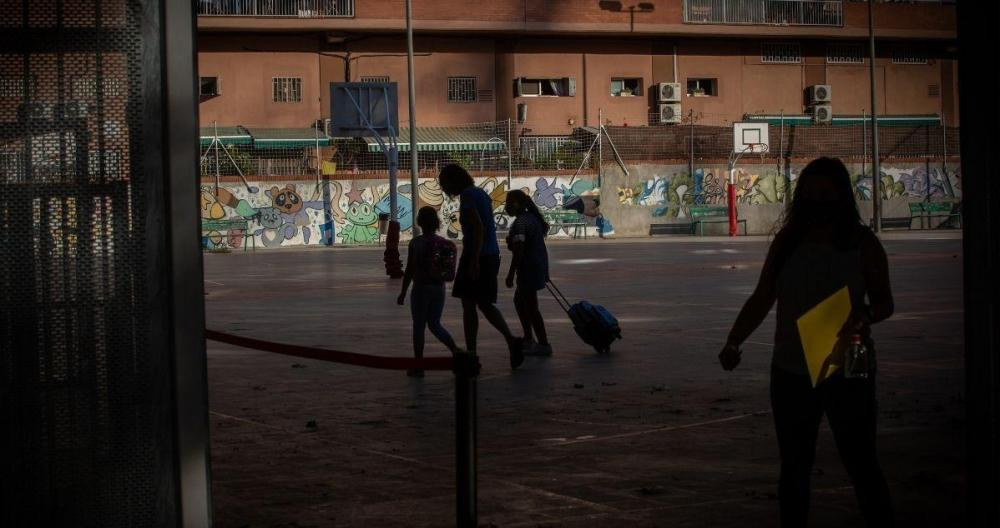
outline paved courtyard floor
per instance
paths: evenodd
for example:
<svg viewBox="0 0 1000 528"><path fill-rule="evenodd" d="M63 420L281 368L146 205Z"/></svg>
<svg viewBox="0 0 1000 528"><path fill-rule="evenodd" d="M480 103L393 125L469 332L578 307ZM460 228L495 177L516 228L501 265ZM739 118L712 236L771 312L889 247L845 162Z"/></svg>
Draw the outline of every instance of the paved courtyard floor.
<svg viewBox="0 0 1000 528"><path fill-rule="evenodd" d="M551 242L552 277L572 300L585 298L605 305L620 318L626 338L601 357L581 343L551 297L541 298L555 352L551 358L529 358L520 370L510 372L499 335L483 322L479 347L483 370L479 385L479 521L487 527L600 526L638 527L777 526L777 449L768 399L768 369L774 314L746 344L743 363L732 373L723 372L715 359L733 319L754 286L767 246L764 239L683 239ZM431 372L421 381L402 374L302 359L208 343L213 496L217 527L449 526L454 524L453 375ZM963 362L961 240L949 235L887 236L897 315L874 329L879 351L880 455L894 498L899 527L960 526L963 506ZM274 341L384 355L409 355L409 310L394 304L400 282L385 278L379 249L323 248L204 255L208 328ZM853 493L824 422L813 478L812 526L862 526ZM448 301L444 323L462 344L459 303ZM510 290L501 291L500 307L517 329ZM447 352L428 335L428 356Z"/></svg>

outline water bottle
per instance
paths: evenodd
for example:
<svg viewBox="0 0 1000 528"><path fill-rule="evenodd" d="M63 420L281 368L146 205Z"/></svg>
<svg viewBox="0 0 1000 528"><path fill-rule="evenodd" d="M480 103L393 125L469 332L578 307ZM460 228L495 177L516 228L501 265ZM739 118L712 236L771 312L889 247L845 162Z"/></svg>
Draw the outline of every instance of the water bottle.
<svg viewBox="0 0 1000 528"><path fill-rule="evenodd" d="M850 337L849 345L845 353L844 377L850 379L869 379L871 363L871 352L865 344L862 335L855 334Z"/></svg>

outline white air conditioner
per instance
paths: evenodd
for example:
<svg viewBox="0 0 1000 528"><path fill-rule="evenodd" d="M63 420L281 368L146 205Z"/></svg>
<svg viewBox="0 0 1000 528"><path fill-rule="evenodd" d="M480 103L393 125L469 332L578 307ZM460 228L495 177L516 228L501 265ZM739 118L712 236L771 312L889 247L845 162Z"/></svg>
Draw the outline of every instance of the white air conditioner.
<svg viewBox="0 0 1000 528"><path fill-rule="evenodd" d="M659 124L676 124L681 123L682 117L681 105L676 103L670 104L659 104Z"/></svg>
<svg viewBox="0 0 1000 528"><path fill-rule="evenodd" d="M830 85L813 85L808 88L808 95L809 103L813 105L832 102L832 89Z"/></svg>
<svg viewBox="0 0 1000 528"><path fill-rule="evenodd" d="M833 117L831 105L816 105L810 108L814 124L831 124Z"/></svg>
<svg viewBox="0 0 1000 528"><path fill-rule="evenodd" d="M681 92L680 83L670 83L664 82L658 84L658 102L679 102L681 99Z"/></svg>

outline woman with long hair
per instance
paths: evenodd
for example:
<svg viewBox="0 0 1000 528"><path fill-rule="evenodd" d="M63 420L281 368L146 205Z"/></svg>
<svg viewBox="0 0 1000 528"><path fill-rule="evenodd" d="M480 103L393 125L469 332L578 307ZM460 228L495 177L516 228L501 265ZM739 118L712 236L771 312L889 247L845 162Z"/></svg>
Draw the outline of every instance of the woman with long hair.
<svg viewBox="0 0 1000 528"><path fill-rule="evenodd" d="M772 242L755 290L740 312L719 358L724 369L733 370L741 360L740 346L763 321L776 301L777 319L771 370L770 394L781 461L779 492L782 527L805 527L808 518L809 484L820 420L826 415L842 460L851 479L863 515L869 526L892 526L892 513L889 491L876 456L876 410L874 370L865 379L845 378L841 368L813 388L796 322L807 311L846 286L850 294L851 312L841 331L842 338L854 334L868 335L870 325L889 318L894 310L886 254L877 236L861 222L848 170L840 160L824 157L811 161L799 174L793 199Z"/></svg>
<svg viewBox="0 0 1000 528"><path fill-rule="evenodd" d="M514 297L515 308L523 328L525 355L551 356L552 349L548 341L543 318L539 309L537 292L545 288L548 281L548 257L544 239L549 229L549 225L533 200L521 190L513 190L507 193L505 211L510 216L515 217L507 238L508 247L512 252L512 260L506 279L507 288L514 287L516 277L516 287Z"/></svg>

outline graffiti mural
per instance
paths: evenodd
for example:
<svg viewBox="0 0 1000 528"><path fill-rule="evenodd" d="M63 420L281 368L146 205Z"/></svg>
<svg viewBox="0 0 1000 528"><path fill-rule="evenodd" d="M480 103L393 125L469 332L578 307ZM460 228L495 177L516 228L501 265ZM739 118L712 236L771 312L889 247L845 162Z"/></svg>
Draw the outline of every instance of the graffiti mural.
<svg viewBox="0 0 1000 528"><path fill-rule="evenodd" d="M206 232L204 238L209 247L220 246L241 247L245 236L253 236L257 245L269 248L300 245L337 244L374 244L379 242L378 216L389 212L389 184L384 180L334 180L320 183L299 181L271 183L261 188L226 182L216 190L214 185L203 185L200 195L200 214L203 220L245 220L249 226L246 233L240 230ZM580 179L531 177L512 179L513 187L532 195L542 210L560 209L565 199L596 191L594 182ZM445 196L435 178L421 180L417 190L421 205L429 205L439 211L444 232L451 238L460 238L460 228L458 224L458 200ZM507 178L476 178L476 184L490 196L498 228L504 229L512 221L503 212L508 186ZM412 186L408 182L397 185L397 207L403 235L412 230ZM553 228L551 235L565 236L561 229Z"/></svg>

